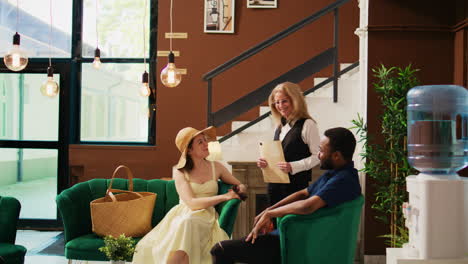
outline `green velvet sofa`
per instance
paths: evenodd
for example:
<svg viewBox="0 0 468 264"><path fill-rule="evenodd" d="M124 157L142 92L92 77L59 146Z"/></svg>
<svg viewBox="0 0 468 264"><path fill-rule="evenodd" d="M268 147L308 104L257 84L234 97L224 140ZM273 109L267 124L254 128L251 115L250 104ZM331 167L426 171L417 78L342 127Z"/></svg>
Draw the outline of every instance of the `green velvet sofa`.
<svg viewBox="0 0 468 264"><path fill-rule="evenodd" d="M353 264L362 207L364 202L362 195L356 199L331 208L322 208L311 214L307 215L287 215L279 219L278 225L280 236L282 264L311 264L315 263L324 264Z"/></svg>
<svg viewBox="0 0 468 264"><path fill-rule="evenodd" d="M10 197L0 197L0 263L11 264L20 264L24 263L24 259L26 252L26 248L20 245L15 245L16 236L17 230L17 224L21 207L20 202L16 198Z"/></svg>
<svg viewBox="0 0 468 264"><path fill-rule="evenodd" d="M104 254L97 249L104 245L103 239L92 232L92 226L90 212L90 202L105 195L110 180L102 179L93 179L88 181L79 183L60 193L56 198L57 205L60 212L64 228L65 242L65 257L68 259L98 261L104 261L108 260ZM135 178L133 181L134 191L157 192L157 196L152 219L152 223L153 227L157 225L169 210L179 202L179 198L175 188L175 182L157 179L151 180L146 180ZM240 200L234 199L218 205L216 208L219 214L219 223L229 236L232 234L234 224L240 202ZM112 185L112 189L118 189L127 190L127 180L116 178ZM225 193L232 186L219 182L219 193ZM137 241L142 238L135 238Z"/></svg>

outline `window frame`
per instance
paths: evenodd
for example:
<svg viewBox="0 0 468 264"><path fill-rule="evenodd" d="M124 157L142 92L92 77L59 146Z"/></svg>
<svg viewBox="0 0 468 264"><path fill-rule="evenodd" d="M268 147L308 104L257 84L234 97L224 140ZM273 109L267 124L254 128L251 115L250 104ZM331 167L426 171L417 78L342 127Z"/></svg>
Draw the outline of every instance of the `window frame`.
<svg viewBox="0 0 468 264"><path fill-rule="evenodd" d="M75 121L71 125L71 144L90 145L104 145L127 146L155 146L156 142L156 105L157 93L155 76L157 59L157 54L156 50L157 44L157 20L158 0L148 0L149 8L149 43L148 56L146 60L149 65L149 85L152 92L148 99L148 107L152 110L148 119L148 131L147 142L104 141L87 141L81 140L81 103L82 65L85 63L92 63L95 58L87 57L83 57L82 50L83 14L83 0L73 0L73 7L72 16L77 18L72 21L72 28L71 61L75 66L75 72L72 66L72 76L76 77L72 84L72 102L76 104L74 107L71 106L70 120ZM118 57L114 58L101 58L101 63L144 63L144 58L127 58Z"/></svg>
<svg viewBox="0 0 468 264"><path fill-rule="evenodd" d="M62 96L65 92L60 90L59 112L58 137L56 141L24 140L0 140L0 148L36 149L53 149L57 150L58 161L57 168L57 194L69 186L68 168L69 160L69 122L66 122L69 111L68 107L69 103L69 96ZM19 72L11 72L3 63L0 67L0 74L42 74L46 75L48 64L48 59L38 58L29 61L28 66L23 70ZM61 225L60 215L57 207L56 219L19 219L18 224L19 228L36 228L40 229L49 228L55 228ZM59 83L60 87L66 87L71 78L70 64L66 62L66 59L53 59L54 72L60 75L60 79ZM38 90L41 85L38 85Z"/></svg>
<svg viewBox="0 0 468 264"><path fill-rule="evenodd" d="M56 149L58 153L57 176L57 194L70 187L69 168L69 149L71 144L84 145L148 146L155 146L156 130L156 82L155 78L157 53L157 32L158 0L149 0L149 45L147 61L149 65L149 83L152 93L148 98L148 107L153 110L148 121L148 137L147 142L119 142L82 141L80 137L81 125L81 99L82 67L83 63L92 63L93 58L87 58L82 56L83 0L72 0L72 18L71 41L71 56L67 58L51 58L55 73L60 74L59 114L58 141L12 140L0 140L0 148L50 149ZM49 58L29 58L28 66L23 70L19 72L10 71L2 62L0 66L0 74L17 74L40 73L46 76ZM60 215L57 208L57 219L20 219L18 224L20 228L30 228L41 229L60 228L62 224ZM101 58L102 63L143 63L145 58Z"/></svg>

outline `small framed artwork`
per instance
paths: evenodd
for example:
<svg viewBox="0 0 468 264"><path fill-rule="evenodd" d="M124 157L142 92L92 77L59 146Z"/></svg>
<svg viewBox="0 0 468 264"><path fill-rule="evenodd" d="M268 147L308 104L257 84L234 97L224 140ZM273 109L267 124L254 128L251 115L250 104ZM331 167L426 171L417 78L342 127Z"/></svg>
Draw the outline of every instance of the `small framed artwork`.
<svg viewBox="0 0 468 264"><path fill-rule="evenodd" d="M277 8L277 0L247 0L247 7L250 8Z"/></svg>
<svg viewBox="0 0 468 264"><path fill-rule="evenodd" d="M204 0L204 33L234 33L234 20L235 0Z"/></svg>

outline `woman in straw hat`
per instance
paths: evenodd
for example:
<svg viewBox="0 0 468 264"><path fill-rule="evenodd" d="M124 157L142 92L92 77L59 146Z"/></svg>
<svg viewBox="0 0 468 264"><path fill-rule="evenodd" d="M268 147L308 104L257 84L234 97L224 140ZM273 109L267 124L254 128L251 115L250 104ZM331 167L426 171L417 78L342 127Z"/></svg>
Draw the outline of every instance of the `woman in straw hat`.
<svg viewBox="0 0 468 264"><path fill-rule="evenodd" d="M136 251L132 262L136 264L173 263L188 263L197 264L212 263L210 252L211 247L218 242L230 238L219 225L216 212L214 206L222 202L234 199L239 199L239 195L231 190L224 194L218 195L218 180L238 186L239 193L245 193L246 187L242 184L220 163L207 161L206 158L209 154L208 147L208 141L216 140L215 127L209 127L200 131L189 126L179 131L174 141L181 154L180 158L173 171L173 176L178 194L180 199L178 204L171 209L160 223L137 244Z"/></svg>
<svg viewBox="0 0 468 264"><path fill-rule="evenodd" d="M316 121L309 115L306 103L301 88L297 84L290 82L284 82L276 86L272 91L268 100L273 118L277 125L274 135L274 140L280 140L286 161L275 164L268 164L266 160L262 157L258 159L257 166L263 168L270 166L276 166L289 175L290 183L268 183L268 190L270 205L273 205L289 195L303 189L307 188L311 179L311 169L320 163L317 155L319 151L320 137Z"/></svg>

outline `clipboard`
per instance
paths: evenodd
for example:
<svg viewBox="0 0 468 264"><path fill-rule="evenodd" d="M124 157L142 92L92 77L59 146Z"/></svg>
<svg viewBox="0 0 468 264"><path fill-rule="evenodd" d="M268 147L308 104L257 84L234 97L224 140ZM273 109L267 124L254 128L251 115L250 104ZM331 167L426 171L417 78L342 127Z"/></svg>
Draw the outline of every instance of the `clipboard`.
<svg viewBox="0 0 468 264"><path fill-rule="evenodd" d="M268 165L266 168L261 168L262 171L264 182L273 183L290 183L289 175L279 169L276 165L279 162L285 162L284 154L283 151L282 146L280 141L275 141L271 140L269 141L263 141L259 142L260 154L263 158L267 161Z"/></svg>

